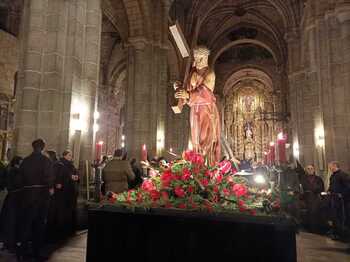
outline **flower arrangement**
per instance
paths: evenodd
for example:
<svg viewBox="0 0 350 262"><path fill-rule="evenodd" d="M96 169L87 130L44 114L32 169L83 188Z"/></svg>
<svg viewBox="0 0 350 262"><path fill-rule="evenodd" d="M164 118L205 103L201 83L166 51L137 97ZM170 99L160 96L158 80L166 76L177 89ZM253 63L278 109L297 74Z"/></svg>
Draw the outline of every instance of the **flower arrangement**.
<svg viewBox="0 0 350 262"><path fill-rule="evenodd" d="M207 165L203 156L192 151L187 151L183 153L183 159L173 162L167 167L162 167L143 182L140 188L122 193L118 194L111 194L108 201L112 203L117 203L133 207L154 207L171 208L212 211L218 212L225 211L238 211L255 215L260 203L261 207L263 202L261 198L262 194L258 194L249 188L245 179L239 176L235 176L236 168L232 166L231 162L226 160L214 165Z"/></svg>

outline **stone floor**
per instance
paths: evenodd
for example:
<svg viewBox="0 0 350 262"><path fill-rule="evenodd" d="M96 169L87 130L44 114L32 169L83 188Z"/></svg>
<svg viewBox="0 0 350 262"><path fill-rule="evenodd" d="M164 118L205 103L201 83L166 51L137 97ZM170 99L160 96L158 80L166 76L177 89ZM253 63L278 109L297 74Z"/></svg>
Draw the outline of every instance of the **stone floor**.
<svg viewBox="0 0 350 262"><path fill-rule="evenodd" d="M346 262L350 262L350 254L345 253L346 248L350 246L343 243L334 241L322 236L306 233L300 233L297 237L298 262L324 262L322 261ZM86 239L87 233L83 231L59 248L54 251L49 261L52 262L84 262L85 260ZM14 257L4 252L0 254L0 262L15 262Z"/></svg>

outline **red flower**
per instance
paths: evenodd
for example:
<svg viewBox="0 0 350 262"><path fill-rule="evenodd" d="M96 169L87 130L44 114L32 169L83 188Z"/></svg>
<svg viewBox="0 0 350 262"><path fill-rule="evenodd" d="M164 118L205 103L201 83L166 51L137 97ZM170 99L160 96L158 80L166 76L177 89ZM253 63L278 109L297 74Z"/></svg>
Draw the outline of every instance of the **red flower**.
<svg viewBox="0 0 350 262"><path fill-rule="evenodd" d="M186 205L184 203L180 203L178 206L178 208L182 209L186 209Z"/></svg>
<svg viewBox="0 0 350 262"><path fill-rule="evenodd" d="M160 196L160 192L156 190L152 190L150 193L150 194L152 201L155 201L159 200Z"/></svg>
<svg viewBox="0 0 350 262"><path fill-rule="evenodd" d="M169 199L169 197L168 192L164 191L161 192L162 198L166 201L170 200Z"/></svg>
<svg viewBox="0 0 350 262"><path fill-rule="evenodd" d="M194 190L193 186L188 186L187 190L189 193L193 193L194 191Z"/></svg>
<svg viewBox="0 0 350 262"><path fill-rule="evenodd" d="M218 195L214 195L212 200L214 200L212 201L216 203L220 200L219 199Z"/></svg>
<svg viewBox="0 0 350 262"><path fill-rule="evenodd" d="M225 174L229 172L231 169L232 165L230 161L226 160L223 161L219 163L220 172L221 174Z"/></svg>
<svg viewBox="0 0 350 262"><path fill-rule="evenodd" d="M223 175L221 174L217 174L216 177L216 181L217 183L221 183L223 179Z"/></svg>
<svg viewBox="0 0 350 262"><path fill-rule="evenodd" d="M204 177L201 181L201 183L204 187L208 186L209 182L209 180L205 178Z"/></svg>
<svg viewBox="0 0 350 262"><path fill-rule="evenodd" d="M169 202L168 201L165 205L166 208L172 208L173 207L171 203Z"/></svg>
<svg viewBox="0 0 350 262"><path fill-rule="evenodd" d="M225 188L222 190L225 196L229 196L230 195L230 191L227 189Z"/></svg>
<svg viewBox="0 0 350 262"><path fill-rule="evenodd" d="M143 202L143 197L141 192L138 192L137 195L137 202L139 203Z"/></svg>
<svg viewBox="0 0 350 262"><path fill-rule="evenodd" d="M256 210L253 209L249 211L251 215L255 216L256 214Z"/></svg>
<svg viewBox="0 0 350 262"><path fill-rule="evenodd" d="M169 187L172 180L174 180L174 177L170 170L166 170L160 177L161 183L162 181L162 186L165 187Z"/></svg>
<svg viewBox="0 0 350 262"><path fill-rule="evenodd" d="M214 174L213 173L212 171L208 170L204 173L204 176L211 178L212 178Z"/></svg>
<svg viewBox="0 0 350 262"><path fill-rule="evenodd" d="M245 206L245 202L243 200L239 200L238 203L239 208L240 207L244 207Z"/></svg>
<svg viewBox="0 0 350 262"><path fill-rule="evenodd" d="M186 161L190 161L193 164L202 165L204 164L204 160L203 156L199 154L194 152L195 151L185 151L183 155L183 157Z"/></svg>
<svg viewBox="0 0 350 262"><path fill-rule="evenodd" d="M237 197L245 196L248 192L247 187L246 189L245 185L241 184L235 184L232 186L232 190L236 196Z"/></svg>
<svg viewBox="0 0 350 262"><path fill-rule="evenodd" d="M234 181L232 177L233 176L227 176L226 180L228 181L226 182L233 183Z"/></svg>
<svg viewBox="0 0 350 262"><path fill-rule="evenodd" d="M241 207L239 207L239 211L241 212L245 212L247 209L243 206Z"/></svg>
<svg viewBox="0 0 350 262"><path fill-rule="evenodd" d="M150 192L154 190L156 190L156 188L152 181L150 180L146 180L142 183L141 188L141 189L145 191Z"/></svg>
<svg viewBox="0 0 350 262"><path fill-rule="evenodd" d="M218 193L219 191L219 189L217 185L215 185L213 189L214 194L215 193Z"/></svg>
<svg viewBox="0 0 350 262"><path fill-rule="evenodd" d="M182 179L183 181L187 181L189 180L191 176L191 172L186 168L183 169L181 180Z"/></svg>
<svg viewBox="0 0 350 262"><path fill-rule="evenodd" d="M185 192L182 187L178 186L177 186L174 191L175 191L175 195L181 198L185 196Z"/></svg>

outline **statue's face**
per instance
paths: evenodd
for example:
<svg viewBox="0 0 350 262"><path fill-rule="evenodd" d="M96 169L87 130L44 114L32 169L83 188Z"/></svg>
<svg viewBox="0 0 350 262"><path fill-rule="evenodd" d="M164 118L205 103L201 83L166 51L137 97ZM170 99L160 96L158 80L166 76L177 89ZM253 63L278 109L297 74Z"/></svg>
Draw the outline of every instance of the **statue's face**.
<svg viewBox="0 0 350 262"><path fill-rule="evenodd" d="M194 53L195 66L198 68L202 68L207 66L208 62L208 56L203 54Z"/></svg>

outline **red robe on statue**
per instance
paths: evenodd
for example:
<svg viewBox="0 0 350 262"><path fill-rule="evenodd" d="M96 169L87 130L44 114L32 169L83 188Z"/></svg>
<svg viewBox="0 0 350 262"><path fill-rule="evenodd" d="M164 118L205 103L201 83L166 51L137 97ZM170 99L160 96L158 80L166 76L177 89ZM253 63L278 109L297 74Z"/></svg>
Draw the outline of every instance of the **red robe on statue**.
<svg viewBox="0 0 350 262"><path fill-rule="evenodd" d="M191 135L193 148L196 152L200 153L207 157L210 164L220 161L221 150L220 149L220 119L218 110L216 104L216 99L212 91L204 83L209 74L209 68L198 71L193 69L190 76L190 80L196 73L196 86L191 85L191 80L187 89L190 95L189 103L187 104L191 107L190 115Z"/></svg>

